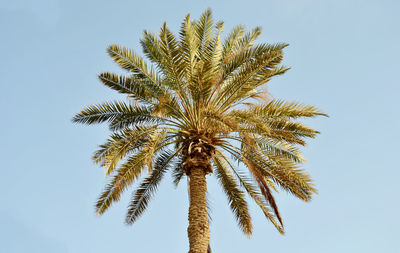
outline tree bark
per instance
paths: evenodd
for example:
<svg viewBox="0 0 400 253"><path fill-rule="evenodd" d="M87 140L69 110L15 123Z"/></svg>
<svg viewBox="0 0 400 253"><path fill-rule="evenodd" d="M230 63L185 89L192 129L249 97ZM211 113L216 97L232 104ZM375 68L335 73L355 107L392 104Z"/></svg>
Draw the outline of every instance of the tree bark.
<svg viewBox="0 0 400 253"><path fill-rule="evenodd" d="M210 237L209 232L209 227L208 212L206 198L207 187L205 175L206 175L206 169L201 167L197 166L190 168L189 176L189 192L190 202L188 219L189 219L188 233L189 241L190 246L189 253L207 253L209 245L209 241Z"/></svg>

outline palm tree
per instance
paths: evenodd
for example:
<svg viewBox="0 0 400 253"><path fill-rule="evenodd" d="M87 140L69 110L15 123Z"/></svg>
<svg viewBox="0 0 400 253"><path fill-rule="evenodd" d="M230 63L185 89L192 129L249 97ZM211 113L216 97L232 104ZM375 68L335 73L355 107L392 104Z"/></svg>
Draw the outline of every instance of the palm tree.
<svg viewBox="0 0 400 253"><path fill-rule="evenodd" d="M296 103L270 99L262 88L272 77L285 73L289 68L280 65L283 58L282 51L288 44L256 44L255 41L262 31L258 27L247 33L242 25L235 27L223 42L220 37L223 27L223 22L213 23L210 9L206 10L197 21L191 20L189 15L184 19L177 38L164 24L157 35L146 30L140 42L145 56L151 61L150 65L134 51L117 45L110 45L108 52L112 59L128 73L121 75L106 72L99 75L100 81L105 85L128 97L127 102L117 101L88 106L74 116L73 122L88 124L108 122L112 135L93 155L93 160L104 168L110 180L99 197L95 206L97 214L101 215L117 200L126 189L139 179L143 171L147 169L148 173L133 194L126 217L126 223L133 224L144 211L166 172L171 171L176 185L187 175L190 201L188 234L190 245L190 253L206 253L209 243L209 226L206 196L207 189L206 174L215 174L227 196L231 208L241 230L247 235L252 235L252 223L245 197L246 191L280 233L284 232L282 220L272 193L282 189L305 201L310 201L316 190L309 175L298 167L305 161L297 145L305 146L305 137L314 138L319 132L298 122L297 118L324 115L317 107Z"/></svg>

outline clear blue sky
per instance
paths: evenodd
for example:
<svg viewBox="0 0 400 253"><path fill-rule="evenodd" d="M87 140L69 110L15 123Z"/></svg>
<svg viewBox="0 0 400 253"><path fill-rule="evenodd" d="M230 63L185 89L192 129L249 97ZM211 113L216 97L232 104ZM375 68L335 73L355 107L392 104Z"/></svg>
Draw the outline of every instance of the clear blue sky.
<svg viewBox="0 0 400 253"><path fill-rule="evenodd" d="M399 185L399 116L400 2L381 0L331 0L161 1L102 1L0 0L0 68L1 84L0 103L1 109L0 141L0 252L80 253L97 252L187 252L188 244L186 233L188 205L185 182L175 189L167 177L146 212L136 224L130 227L123 224L129 193L102 217L95 217L93 205L105 182L104 172L91 162L92 151L109 135L106 126L73 125L69 119L85 105L117 98L116 93L102 86L95 76L102 71L120 71L104 52L109 43L118 43L140 51L139 40L144 29L157 31L165 20L175 32L188 12L196 19L205 8L211 7L216 20L224 20L228 32L235 24L244 24L249 28L263 26L262 42L288 42L291 46L285 50L285 62L293 70L269 83L269 88L275 97L317 105L332 117L306 121L311 125L321 130L322 134L305 148L306 168L313 176L320 192L311 203L304 203L285 193L278 194L277 199L288 233L282 237L255 206L251 205L255 228L251 240L241 234L229 209L225 197L213 178L209 178L209 195L212 209L211 244L214 252L305 252L309 253L352 252L400 252L398 242L400 222Z"/></svg>

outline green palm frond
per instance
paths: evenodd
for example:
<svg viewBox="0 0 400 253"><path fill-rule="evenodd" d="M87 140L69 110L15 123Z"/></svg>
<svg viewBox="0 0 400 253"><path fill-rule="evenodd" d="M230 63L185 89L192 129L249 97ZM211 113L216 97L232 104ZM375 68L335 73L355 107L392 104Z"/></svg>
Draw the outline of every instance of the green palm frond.
<svg viewBox="0 0 400 253"><path fill-rule="evenodd" d="M184 177L185 173L183 169L183 156L181 155L179 155L174 164L172 174L173 180L173 184L177 187L183 177Z"/></svg>
<svg viewBox="0 0 400 253"><path fill-rule="evenodd" d="M228 164L240 182L241 186L243 186L246 191L252 199L253 199L263 212L265 216L269 219L281 234L284 234L284 230L283 225L279 224L279 223L276 219L274 213L269 210L267 202L265 200L261 194L260 191L258 191L256 186L252 183L252 180L237 171L228 160L224 157L226 164ZM240 161L240 155L236 153L234 156L238 158ZM222 152L218 151L217 152L221 154Z"/></svg>
<svg viewBox="0 0 400 253"><path fill-rule="evenodd" d="M236 160L243 163L249 170L251 174L257 183L258 187L261 191L264 201L270 206L273 211L275 216L279 222L281 227L283 228L282 220L274 198L271 193L270 188L275 186L270 185L271 181L267 179L267 174L264 169L265 164L266 163L262 164L258 161L262 159L260 159L255 150L245 148L241 150L230 144L229 145L223 146L224 150L228 151Z"/></svg>
<svg viewBox="0 0 400 253"><path fill-rule="evenodd" d="M111 205L114 201L118 201L122 192L132 184L134 180L138 178L145 167L150 165L153 158L153 154L162 147L161 144L163 140L164 132L160 132L157 134L153 134L145 144L143 144L143 148L134 155L130 156L125 163L121 165L119 169L115 172L109 184L108 183L103 192L98 199L96 206L96 214L103 214ZM148 167L149 171L153 168L149 168Z"/></svg>
<svg viewBox="0 0 400 253"><path fill-rule="evenodd" d="M272 156L270 154L269 159L275 163L269 166L267 170L266 168L267 173L271 175L270 178L273 180L285 190L291 193L302 200L307 202L311 200L314 194L319 193L316 189L313 181L311 177L307 172L302 169L300 169L298 165L290 161Z"/></svg>
<svg viewBox="0 0 400 253"><path fill-rule="evenodd" d="M241 25L237 25L239 26L235 26L232 30L227 36L223 44L223 51L222 56L223 54L223 60L224 58L226 62L227 61L231 58L229 57L231 53L231 52L235 52L237 47L238 47L239 42L241 39L245 34L245 27Z"/></svg>
<svg viewBox="0 0 400 253"><path fill-rule="evenodd" d="M314 138L319 132L299 122L294 122L287 118L282 117L276 118L260 117L250 111L236 110L230 111L230 115L243 124L253 127L255 133L262 135L264 135L283 140L285 140L303 145L305 142L300 138L305 137Z"/></svg>
<svg viewBox="0 0 400 253"><path fill-rule="evenodd" d="M221 104L218 108L224 109L235 102L239 99L245 97L249 94L249 91L251 91L267 81L271 76L260 76L259 72L264 73L266 69L272 69L280 63L283 58L282 53L278 51L270 52L259 54L253 60L246 63L236 72L229 78L227 78L223 85L222 91L218 94L220 96L216 103ZM256 48L255 50L257 51L260 49Z"/></svg>
<svg viewBox="0 0 400 253"><path fill-rule="evenodd" d="M253 150L246 152L245 158L256 168L258 172L265 177L269 177L283 189L291 193L297 197L305 201L311 200L313 194L317 192L314 186L312 179L309 174L302 170L298 168L298 165L290 161L283 159L280 157L275 157L270 154L265 156Z"/></svg>
<svg viewBox="0 0 400 253"><path fill-rule="evenodd" d="M198 52L199 44L195 37L195 32L193 27L193 23L190 19L190 15L187 15L182 23L181 28L179 33L180 39L180 47L182 51L182 60L185 66L185 73L186 85L191 85L193 82L193 76L196 63L200 57Z"/></svg>
<svg viewBox="0 0 400 253"><path fill-rule="evenodd" d="M159 184L165 172L169 169L171 160L177 155L179 150L174 152L166 150L161 153L156 160L154 168L149 176L145 178L135 192L129 205L127 214L126 219L126 224L133 224L140 216L145 210L148 204L150 199L156 191Z"/></svg>
<svg viewBox="0 0 400 253"><path fill-rule="evenodd" d="M239 71L247 65L258 59L260 60L260 56L266 57L281 56L282 54L282 49L289 45L288 44L280 43L271 45L269 44L260 44L256 46L252 47L248 47L242 48L229 58L229 61L225 62L224 67L223 65L224 71L224 79L227 79L228 76L231 76ZM275 62L270 59L269 65L265 65L264 71L270 69Z"/></svg>
<svg viewBox="0 0 400 253"><path fill-rule="evenodd" d="M133 50L117 45L110 45L107 50L108 53L113 60L120 66L124 69L134 74L140 78L147 79L155 84L160 84L160 77L156 73L153 68L148 66L146 62L143 58L138 56Z"/></svg>
<svg viewBox="0 0 400 253"><path fill-rule="evenodd" d="M163 149L161 148L165 147L165 142L168 141L167 136L167 132L162 130L158 130L157 132L151 134L148 141L147 140L145 150L146 154L145 165L148 169L149 174L152 171L153 167L153 161L154 157L158 150Z"/></svg>
<svg viewBox="0 0 400 253"><path fill-rule="evenodd" d="M145 159L147 158L145 153L141 152L136 155L131 157L127 159L127 162L122 165L116 172L112 179L106 186L102 193L99 197L97 201L95 206L97 214L101 215L111 206L114 201L119 201L121 194L127 187L131 185L133 181L139 177L141 173L145 163Z"/></svg>
<svg viewBox="0 0 400 253"><path fill-rule="evenodd" d="M138 85L133 79L106 72L99 75L99 79L107 86L123 94L141 95L141 97L143 97L145 93L145 87Z"/></svg>
<svg viewBox="0 0 400 253"><path fill-rule="evenodd" d="M154 127L138 127L138 126L133 129L125 129L118 133L112 134L105 144L99 146L101 147L96 151L93 156L93 161L100 164L105 168L106 172L106 176L113 172L117 165L119 161L125 157L128 153L141 148L144 143L149 139L151 134L154 133L155 129Z"/></svg>
<svg viewBox="0 0 400 253"><path fill-rule="evenodd" d="M224 58L228 61L233 60L231 59L242 52L247 50L253 46L256 39L261 35L261 30L263 30L259 27L255 27L252 31L246 33L245 28L242 26L238 26L234 28L232 32L228 37L225 44L224 45Z"/></svg>
<svg viewBox="0 0 400 253"><path fill-rule="evenodd" d="M190 55L191 59L192 68L187 70L187 76L190 80L188 83L188 88L194 103L193 103L197 111L207 99L213 86L219 75L221 68L220 69L222 58L222 43L220 39L220 35L222 31L223 25L221 21L214 26L212 22L211 11L206 11L202 16L199 21L193 23L192 26L188 26L188 28L187 34L194 34L193 39L188 45L193 45L195 49L193 53Z"/></svg>
<svg viewBox="0 0 400 253"><path fill-rule="evenodd" d="M291 133L292 134L297 137L304 137L315 138L316 135L320 133L320 132L309 127L301 123L297 122L290 121L285 119L270 119L266 122L272 130L279 130Z"/></svg>
<svg viewBox="0 0 400 253"><path fill-rule="evenodd" d="M209 52L211 42L214 38L213 34L214 30L214 25L213 23L211 9L206 9L202 14L197 22L195 22L194 27L195 37L198 41L199 47L199 53L200 59L204 60L209 59L210 55L210 50Z"/></svg>
<svg viewBox="0 0 400 253"><path fill-rule="evenodd" d="M267 104L262 104L254 105L249 109L252 113L264 118L274 118L278 117L280 118L284 117L293 118L306 117L325 116L327 117L328 115L324 113L319 109L315 106L307 105L297 102L287 102L280 100L274 100Z"/></svg>
<svg viewBox="0 0 400 253"><path fill-rule="evenodd" d="M96 105L92 105L87 107L73 117L73 122L78 123L89 124L95 124L105 122L109 122L109 126L111 130L117 130L125 128L123 127L133 126L139 124L149 124L156 123L161 121L161 119L153 116L152 111L149 107L140 105L130 105L123 102L114 101L116 102L107 102L100 104Z"/></svg>
<svg viewBox="0 0 400 253"><path fill-rule="evenodd" d="M265 175L263 175L263 167L259 167L259 163L254 163L253 159L249 159L249 157L253 157L251 155L246 153L240 155L242 156L243 161L249 169L251 173L255 179L263 196L265 200L271 208L273 210L274 214L281 225L283 228L283 225L281 217L277 206L274 197L272 196L268 183L270 182L265 179Z"/></svg>
<svg viewBox="0 0 400 253"><path fill-rule="evenodd" d="M215 92L213 88L214 88L215 84L219 79L222 74L222 70L221 66L222 62L223 45L220 37L224 24L223 22L219 22L212 28L212 32L216 34L211 40L206 42L207 46L203 46L202 53L201 69L199 66L199 71L195 72L194 79L198 81L193 84L191 88L195 90L199 102L206 105L209 103L211 94Z"/></svg>
<svg viewBox="0 0 400 253"><path fill-rule="evenodd" d="M296 163L304 163L305 159L301 153L301 151L295 146L291 144L271 139L261 138L256 138L258 139L254 139L260 150L260 151L267 152L271 155L275 157L282 157L290 161L292 161Z"/></svg>
<svg viewBox="0 0 400 253"><path fill-rule="evenodd" d="M126 77L106 72L99 75L99 79L103 82L103 84L119 92L120 93L129 95L132 98L144 103L155 104L158 100L160 96L165 96L166 91L162 89L153 83L148 80L136 76Z"/></svg>
<svg viewBox="0 0 400 253"><path fill-rule="evenodd" d="M287 122L284 124L279 121L279 125L276 121L271 120L270 122L264 122L260 119L254 116L249 115L239 115L235 113L234 115L241 124L242 125L240 129L241 134L251 134L257 136L261 138L271 139L276 141L285 142L290 144L294 144L305 145L306 143L302 137L307 137L314 136L318 133L313 132L314 130L310 129L310 131L302 131L303 129L296 128L296 124L292 122Z"/></svg>
<svg viewBox="0 0 400 253"><path fill-rule="evenodd" d="M247 235L252 235L252 227L251 218L248 210L248 206L245 197L244 192L240 190L233 175L231 173L227 163L222 159L220 158L221 154L213 156L213 161L216 169L215 172L218 179L226 195L227 195L230 207L235 216L242 231Z"/></svg>
<svg viewBox="0 0 400 253"><path fill-rule="evenodd" d="M165 22L160 31L159 37L160 37L159 43L159 47L161 55L164 61L164 69L168 72L164 73L170 78L172 78L171 81L177 84L181 83L182 76L184 72L184 66L181 60L182 55L180 54L179 43L174 34L166 27L166 23ZM177 85L178 88L182 85Z"/></svg>

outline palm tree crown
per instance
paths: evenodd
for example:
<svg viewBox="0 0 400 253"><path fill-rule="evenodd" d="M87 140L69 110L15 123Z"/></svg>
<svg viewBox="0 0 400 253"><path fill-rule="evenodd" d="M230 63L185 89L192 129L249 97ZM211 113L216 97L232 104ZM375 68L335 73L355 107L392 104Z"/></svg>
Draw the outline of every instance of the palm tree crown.
<svg viewBox="0 0 400 253"><path fill-rule="evenodd" d="M210 9L206 10L197 21L191 20L189 15L184 19L177 38L164 24L157 35L145 30L141 42L144 54L151 63L147 62L134 51L117 45L111 45L107 50L112 59L127 72L124 76L107 72L99 75L100 81L105 85L129 97L127 102L117 101L88 106L74 116L73 122L89 124L108 122L112 135L93 155L93 160L104 168L110 180L96 202L96 212L101 215L116 201L120 199L121 194L147 170L148 174L134 192L126 217L126 223L131 224L142 214L166 172L171 170L176 186L184 176L188 176L194 189L191 193L196 195L196 187L205 175L211 173L216 176L228 198L229 204L242 231L249 236L252 232L252 223L245 197L246 191L280 233L284 232L282 220L272 193L282 189L305 201L310 201L316 190L309 175L299 167L304 161L298 146L304 146L306 137L314 138L319 132L295 120L301 117L312 117L325 114L314 106L269 99L261 87L273 77L284 73L289 69L279 64L283 59L283 49L288 45L283 43L274 44L254 43L262 31L258 27L246 33L244 26L237 26L222 41L220 36L223 28L223 22L213 23ZM204 179L203 188L198 188L200 193L206 191ZM197 202L194 196L190 204L195 206ZM237 166L237 161L248 169ZM189 225L189 237L192 230Z"/></svg>

